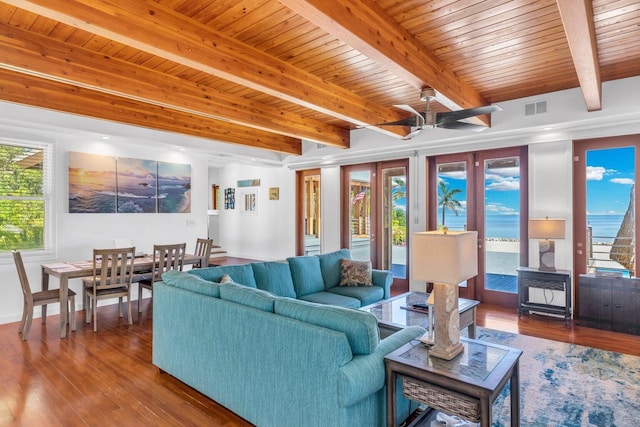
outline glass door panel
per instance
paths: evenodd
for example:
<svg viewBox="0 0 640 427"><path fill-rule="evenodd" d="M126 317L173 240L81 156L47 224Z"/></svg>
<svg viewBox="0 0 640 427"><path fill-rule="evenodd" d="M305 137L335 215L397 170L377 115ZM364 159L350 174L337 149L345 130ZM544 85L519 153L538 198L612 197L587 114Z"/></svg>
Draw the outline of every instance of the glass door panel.
<svg viewBox="0 0 640 427"><path fill-rule="evenodd" d="M484 227L484 291L490 291L517 294L517 269L520 264L520 232L521 228L520 205L520 160L518 155L513 157L489 158L484 160L483 199Z"/></svg>
<svg viewBox="0 0 640 427"><path fill-rule="evenodd" d="M350 171L348 175L349 183L349 199L350 211L349 218L350 246L353 259L362 260L367 260L371 259L371 244L373 239L371 227L371 183L372 173L368 170L361 171Z"/></svg>
<svg viewBox="0 0 640 427"><path fill-rule="evenodd" d="M313 255L321 253L321 227L322 223L321 216L321 177L319 169L296 171L296 251L297 255Z"/></svg>
<svg viewBox="0 0 640 427"><path fill-rule="evenodd" d="M321 217L320 202L320 174L312 174L304 177L304 204L303 208L304 216L304 221L305 255L313 255L320 254L321 243L320 238Z"/></svg>
<svg viewBox="0 0 640 427"><path fill-rule="evenodd" d="M460 162L446 163L437 163L437 170L438 194L438 230L442 230L445 227L450 230L455 231L462 231L467 230L467 166L465 161Z"/></svg>
<svg viewBox="0 0 640 427"><path fill-rule="evenodd" d="M589 150L586 153L586 212L587 226L583 238L586 243L587 257L586 273L618 275L625 277L635 276L635 196L634 192L636 147L625 147Z"/></svg>
<svg viewBox="0 0 640 427"><path fill-rule="evenodd" d="M402 167L382 168L382 204L383 208L382 223L383 228L382 239L382 269L393 271L394 277L407 280L407 249L406 245L407 239L406 184L406 168Z"/></svg>

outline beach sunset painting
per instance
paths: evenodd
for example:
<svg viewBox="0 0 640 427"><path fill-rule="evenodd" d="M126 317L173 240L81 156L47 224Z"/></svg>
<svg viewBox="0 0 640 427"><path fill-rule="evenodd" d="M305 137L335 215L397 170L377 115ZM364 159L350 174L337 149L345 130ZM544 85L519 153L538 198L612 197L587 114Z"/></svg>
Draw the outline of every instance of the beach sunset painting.
<svg viewBox="0 0 640 427"><path fill-rule="evenodd" d="M116 163L117 171L117 207L119 213L153 213L157 212L156 194L157 194L157 161L128 158L118 158Z"/></svg>
<svg viewBox="0 0 640 427"><path fill-rule="evenodd" d="M115 157L73 152L69 152L69 161L68 172L69 182L69 213L116 213L116 161Z"/></svg>
<svg viewBox="0 0 640 427"><path fill-rule="evenodd" d="M183 164L158 162L158 213L191 213L191 166L187 164Z"/></svg>

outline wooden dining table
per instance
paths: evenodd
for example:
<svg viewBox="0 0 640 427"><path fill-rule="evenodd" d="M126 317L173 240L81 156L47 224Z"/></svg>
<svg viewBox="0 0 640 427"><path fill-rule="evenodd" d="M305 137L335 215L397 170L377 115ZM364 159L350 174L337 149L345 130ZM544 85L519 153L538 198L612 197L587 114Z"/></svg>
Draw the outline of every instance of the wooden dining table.
<svg viewBox="0 0 640 427"><path fill-rule="evenodd" d="M90 259L80 261L66 261L50 263L45 263L41 265L42 275L42 290L45 291L49 289L49 277L57 277L59 281L60 305L60 337L65 338L67 334L66 329L68 312L66 308L68 303L68 283L69 279L91 277L93 276L93 263ZM144 255L138 256L134 259L134 274L139 273L143 273L152 271L153 265L153 260L151 255ZM207 265L207 257L190 254L185 254L184 259L184 265L191 265L199 263L202 265ZM46 319L46 311L47 305L42 305L42 317Z"/></svg>

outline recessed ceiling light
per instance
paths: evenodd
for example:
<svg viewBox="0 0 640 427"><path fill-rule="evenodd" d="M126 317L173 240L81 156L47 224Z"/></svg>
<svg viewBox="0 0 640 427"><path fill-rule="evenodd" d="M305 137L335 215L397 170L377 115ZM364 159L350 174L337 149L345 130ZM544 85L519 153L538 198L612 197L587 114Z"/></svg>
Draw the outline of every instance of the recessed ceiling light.
<svg viewBox="0 0 640 427"><path fill-rule="evenodd" d="M104 140L108 140L110 139L109 136L102 136L101 139Z"/></svg>
<svg viewBox="0 0 640 427"><path fill-rule="evenodd" d="M554 128L550 127L544 127L543 130L551 130Z"/></svg>

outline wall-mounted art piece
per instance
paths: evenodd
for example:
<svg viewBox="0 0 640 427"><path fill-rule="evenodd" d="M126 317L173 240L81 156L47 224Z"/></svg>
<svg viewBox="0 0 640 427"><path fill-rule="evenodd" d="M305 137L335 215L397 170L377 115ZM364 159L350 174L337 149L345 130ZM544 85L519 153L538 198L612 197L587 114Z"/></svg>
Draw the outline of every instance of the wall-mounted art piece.
<svg viewBox="0 0 640 427"><path fill-rule="evenodd" d="M269 200L279 200L279 187L270 187L269 190Z"/></svg>
<svg viewBox="0 0 640 427"><path fill-rule="evenodd" d="M235 189L233 188L226 188L224 191L224 208L227 209L235 209Z"/></svg>
<svg viewBox="0 0 640 427"><path fill-rule="evenodd" d="M118 213L153 213L157 212L156 200L157 182L157 162L155 161L130 158L117 158L117 185L118 189L117 196Z"/></svg>
<svg viewBox="0 0 640 427"><path fill-rule="evenodd" d="M240 196L241 204L241 209L240 213L243 215L257 215L258 203L257 205L258 200L257 189L252 189L250 190L246 190L241 192Z"/></svg>
<svg viewBox="0 0 640 427"><path fill-rule="evenodd" d="M70 152L68 169L69 183L69 213L115 213L117 204L116 195L117 191L116 176L116 157L73 152Z"/></svg>
<svg viewBox="0 0 640 427"><path fill-rule="evenodd" d="M69 152L69 213L187 213L191 212L191 166L189 165L130 158L122 158L74 152Z"/></svg>
<svg viewBox="0 0 640 427"><path fill-rule="evenodd" d="M158 212L163 213L191 213L191 169L190 165L172 163L158 162Z"/></svg>
<svg viewBox="0 0 640 427"><path fill-rule="evenodd" d="M260 179L247 179L245 180L238 180L237 183L237 187L253 187L260 186Z"/></svg>

